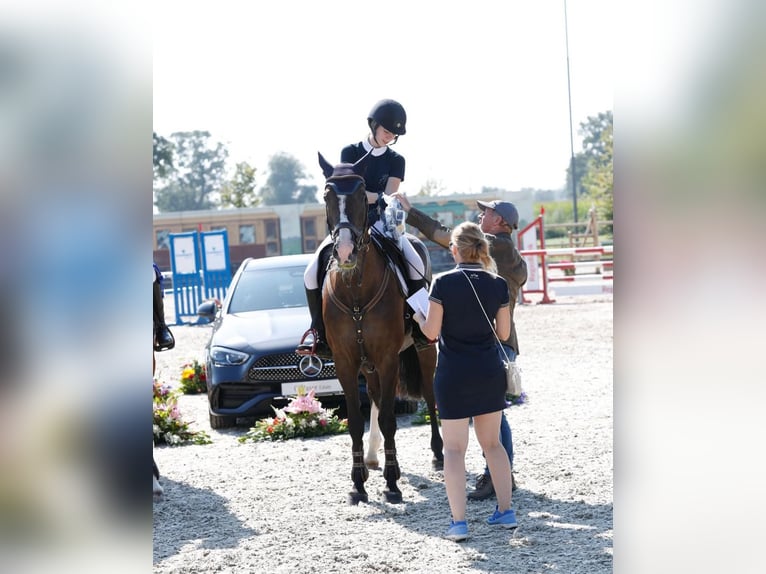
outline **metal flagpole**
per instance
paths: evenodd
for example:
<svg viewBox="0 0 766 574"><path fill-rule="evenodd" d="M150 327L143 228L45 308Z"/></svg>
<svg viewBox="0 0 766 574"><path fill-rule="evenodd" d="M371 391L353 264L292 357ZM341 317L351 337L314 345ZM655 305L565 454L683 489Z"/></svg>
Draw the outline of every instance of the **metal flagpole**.
<svg viewBox="0 0 766 574"><path fill-rule="evenodd" d="M564 0L565 30L566 50L567 72L568 98L569 107L570 141L570 151L571 155L570 164L570 171L572 183L573 208L574 214L574 222L578 223L576 184L576 177L575 160L573 142L573 129L572 116L571 93L570 70L569 58L568 41L567 9L566 0Z"/></svg>

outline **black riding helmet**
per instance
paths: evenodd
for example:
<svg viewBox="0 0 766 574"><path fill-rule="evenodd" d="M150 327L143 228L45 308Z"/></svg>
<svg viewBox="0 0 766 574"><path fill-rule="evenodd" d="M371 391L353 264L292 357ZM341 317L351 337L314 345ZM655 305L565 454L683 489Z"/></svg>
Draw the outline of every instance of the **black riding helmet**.
<svg viewBox="0 0 766 574"><path fill-rule="evenodd" d="M406 113L402 105L397 101L390 99L384 99L377 102L373 107L368 116L368 124L374 137L377 125L380 125L398 137L406 133Z"/></svg>

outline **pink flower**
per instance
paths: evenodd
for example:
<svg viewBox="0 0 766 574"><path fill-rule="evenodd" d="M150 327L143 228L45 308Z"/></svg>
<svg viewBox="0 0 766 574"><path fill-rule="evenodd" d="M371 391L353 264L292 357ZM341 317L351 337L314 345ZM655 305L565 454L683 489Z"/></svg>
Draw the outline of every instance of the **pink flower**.
<svg viewBox="0 0 766 574"><path fill-rule="evenodd" d="M311 389L307 395L300 395L293 399L284 410L291 413L296 414L302 412L306 412L312 414L319 413L323 410L320 402L315 397L315 390Z"/></svg>

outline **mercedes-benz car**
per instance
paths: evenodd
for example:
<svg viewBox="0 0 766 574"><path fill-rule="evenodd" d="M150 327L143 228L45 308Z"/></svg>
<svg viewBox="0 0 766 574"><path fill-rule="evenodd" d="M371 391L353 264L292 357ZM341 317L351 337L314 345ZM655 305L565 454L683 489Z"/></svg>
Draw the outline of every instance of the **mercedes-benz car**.
<svg viewBox="0 0 766 574"><path fill-rule="evenodd" d="M301 389L306 392L313 388L324 405L328 403L340 404L343 399L342 388L336 376L334 363L314 356L299 356L294 350L310 323L303 278L304 270L313 255L299 254L261 258L251 258L244 260L233 277L223 302L207 301L198 306L198 316L214 321L211 337L206 348L206 360L210 424L213 429L235 426L238 418L263 417L273 415L272 406L282 407Z"/></svg>

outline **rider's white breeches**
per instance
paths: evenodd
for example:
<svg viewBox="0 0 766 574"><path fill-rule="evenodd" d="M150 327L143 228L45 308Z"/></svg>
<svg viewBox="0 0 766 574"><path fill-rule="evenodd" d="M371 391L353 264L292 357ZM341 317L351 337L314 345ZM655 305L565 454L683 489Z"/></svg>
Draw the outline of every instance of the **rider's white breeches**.
<svg viewBox="0 0 766 574"><path fill-rule="evenodd" d="M424 264L417 252L410 242L404 236L400 242L403 253L408 264L408 272L409 278L415 280L422 279L425 273L425 269ZM329 234L317 248L311 261L307 266L304 275L304 284L307 289L315 289L319 288L317 274L320 253L323 248L333 240ZM378 230L384 232L383 221L377 221L373 226Z"/></svg>

